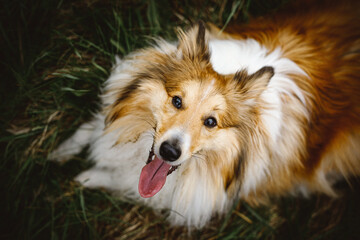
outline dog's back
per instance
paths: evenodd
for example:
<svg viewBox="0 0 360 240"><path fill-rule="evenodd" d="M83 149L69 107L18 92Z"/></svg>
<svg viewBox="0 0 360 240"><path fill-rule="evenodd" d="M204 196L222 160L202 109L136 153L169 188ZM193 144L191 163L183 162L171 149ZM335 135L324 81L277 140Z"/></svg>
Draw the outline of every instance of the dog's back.
<svg viewBox="0 0 360 240"><path fill-rule="evenodd" d="M360 4L356 1L299 1L294 4L285 8L270 16L258 19L247 25L231 25L226 31L233 37L240 39L253 38L271 51L280 47L284 57L296 63L307 75L292 75L293 81L301 88L306 97L306 108L310 110L310 118L308 123L301 126L304 136L305 143L301 158L303 166L294 168L292 173L308 180L308 188L334 194L330 186L333 182L331 177L336 176L336 172L346 177L356 174L360 174ZM280 189L274 186L272 190L275 192Z"/></svg>
<svg viewBox="0 0 360 240"><path fill-rule="evenodd" d="M104 108L91 123L82 125L73 138L65 142L51 155L76 154L85 144L90 143L90 155L97 165L77 176L77 180L88 187L103 187L120 192L125 196L141 201L153 207L171 209L170 220L174 224L184 224L202 227L214 213L223 213L238 197L253 202L266 201L269 196L279 196L299 191L306 194L317 190L334 196L333 183L339 177L347 177L360 174L360 19L359 4L355 2L327 2L300 1L293 6L270 16L258 19L247 25L232 25L223 33L219 34L214 31L208 41L204 26L196 26L186 33L182 33L179 45L160 41L159 46L138 52L119 63L107 83L107 91L103 96ZM170 175L165 185L165 177L158 182L151 182L164 162L170 163L159 149L171 134L176 135L178 143L189 143L185 149L189 156L174 164L176 171ZM137 186L141 168L145 169L139 189L148 193L156 184L156 196L143 200L139 195ZM208 103L211 115L200 115L206 107L203 103L212 96L217 96L214 106ZM187 109L176 105L183 100ZM219 127L206 121L218 121ZM190 130L199 132L193 138ZM222 138L218 138L217 131L223 133ZM175 88L176 94L168 93ZM186 141L178 138L187 136Z"/></svg>

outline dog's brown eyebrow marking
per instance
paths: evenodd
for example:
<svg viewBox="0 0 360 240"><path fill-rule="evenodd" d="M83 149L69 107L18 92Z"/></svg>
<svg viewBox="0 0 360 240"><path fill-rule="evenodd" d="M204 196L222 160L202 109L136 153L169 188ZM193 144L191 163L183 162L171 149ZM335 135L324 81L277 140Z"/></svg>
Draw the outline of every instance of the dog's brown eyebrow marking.
<svg viewBox="0 0 360 240"><path fill-rule="evenodd" d="M124 88L120 93L118 98L116 100L112 106L112 108L117 106L123 101L129 97L130 97L131 93L137 89L140 85L141 81L142 80L138 78L126 85ZM119 117L119 112L117 111L110 111L110 112L106 118L105 121L106 125L110 124L116 121Z"/></svg>
<svg viewBox="0 0 360 240"><path fill-rule="evenodd" d="M134 91L138 89L143 82L149 80L157 80L163 82L165 82L166 81L162 78L154 78L153 74L148 73L151 72L157 71L155 70L159 68L154 67L154 69L150 69L150 70L146 72L138 73L135 77L133 81L132 81L126 86L124 88L121 92L120 95L116 101L115 105L128 98ZM162 76L161 74L158 76Z"/></svg>
<svg viewBox="0 0 360 240"><path fill-rule="evenodd" d="M133 92L138 89L142 82L144 76L140 75L139 74L136 78L123 88L119 95L119 96L114 103L113 106L114 107L118 105L123 101L130 97ZM117 119L119 118L119 113L117 112L115 112L111 114L106 118L106 123L112 123Z"/></svg>
<svg viewBox="0 0 360 240"><path fill-rule="evenodd" d="M150 66L146 71L136 74L131 82L126 85L118 94L118 97L112 106L113 108L117 106L123 101L127 99L137 90L138 90L142 83L146 82L147 81L156 81L165 84L165 79L162 77L158 77L160 76L164 76L163 72L162 71L159 67L155 66ZM112 123L117 119L119 118L119 112L115 112L110 113L106 118L106 124ZM157 71L156 75L155 71Z"/></svg>
<svg viewBox="0 0 360 240"><path fill-rule="evenodd" d="M139 87L141 82L142 82L140 78L137 78L125 87L122 91L119 98L116 101L115 105L119 104L122 101L129 97L133 91L134 91Z"/></svg>

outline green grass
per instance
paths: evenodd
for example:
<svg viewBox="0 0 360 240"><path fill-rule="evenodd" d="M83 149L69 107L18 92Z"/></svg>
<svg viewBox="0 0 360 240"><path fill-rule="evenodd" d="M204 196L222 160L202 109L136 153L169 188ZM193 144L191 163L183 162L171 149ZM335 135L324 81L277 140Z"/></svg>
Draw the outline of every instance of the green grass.
<svg viewBox="0 0 360 240"><path fill-rule="evenodd" d="M128 202L118 200L105 191L84 189L73 181L73 177L92 164L85 161L85 152L63 165L47 162L47 156L60 142L69 136L98 109L97 102L100 88L108 75L116 54L123 56L134 50L149 45L152 36L160 36L167 39L175 39L176 26L184 27L200 19L212 22L221 28L231 21L246 22L250 15L262 15L282 5L285 1L248 0L244 1L221 1L211 0L189 1L142 0L130 1L97 0L91 1L16 0L2 2L0 13L0 68L1 72L0 89L0 144L1 156L0 239L7 239L174 239L353 239L359 236L359 190L359 184L355 182L352 189L343 183L344 197L333 200L323 196L315 196L309 200L299 198L277 199L271 206L253 208L244 203L237 204L229 214L213 221L206 229L195 231L189 236L186 228L170 228L164 219L154 214L151 209Z"/></svg>

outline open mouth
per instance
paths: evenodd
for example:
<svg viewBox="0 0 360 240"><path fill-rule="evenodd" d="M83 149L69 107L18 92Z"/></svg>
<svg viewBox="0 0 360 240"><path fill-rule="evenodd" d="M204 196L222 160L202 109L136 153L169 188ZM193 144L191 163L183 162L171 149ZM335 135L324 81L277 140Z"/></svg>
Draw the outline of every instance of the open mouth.
<svg viewBox="0 0 360 240"><path fill-rule="evenodd" d="M145 198L148 198L153 196L161 190L164 185L166 181L167 176L176 170L180 165L172 166L156 156L152 147L149 153L149 158L148 156L147 164L143 167L141 172L140 177L138 188L140 195Z"/></svg>
<svg viewBox="0 0 360 240"><path fill-rule="evenodd" d="M153 146L151 150L150 150L148 159L146 163L147 164L148 164L154 160L155 158L155 154L153 148ZM167 174L167 176L169 175L177 169L181 164L174 166L172 164Z"/></svg>

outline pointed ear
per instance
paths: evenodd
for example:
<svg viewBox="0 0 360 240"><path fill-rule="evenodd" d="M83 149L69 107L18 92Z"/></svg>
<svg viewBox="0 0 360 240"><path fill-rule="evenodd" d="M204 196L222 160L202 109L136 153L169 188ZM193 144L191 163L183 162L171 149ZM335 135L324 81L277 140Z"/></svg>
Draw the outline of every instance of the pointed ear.
<svg viewBox="0 0 360 240"><path fill-rule="evenodd" d="M235 74L234 79L237 83L238 89L242 94L246 94L250 96L247 97L253 98L257 98L266 88L270 80L274 74L274 70L273 67L265 66L256 72L250 75L248 75L246 70L243 70Z"/></svg>
<svg viewBox="0 0 360 240"><path fill-rule="evenodd" d="M186 33L180 30L179 33L179 42L178 49L180 53L184 59L194 60L198 60L201 62L206 62L208 63L210 59L210 55L208 47L208 43L205 25L201 20L197 24L188 31Z"/></svg>

